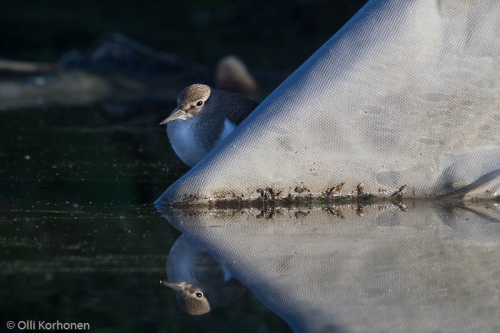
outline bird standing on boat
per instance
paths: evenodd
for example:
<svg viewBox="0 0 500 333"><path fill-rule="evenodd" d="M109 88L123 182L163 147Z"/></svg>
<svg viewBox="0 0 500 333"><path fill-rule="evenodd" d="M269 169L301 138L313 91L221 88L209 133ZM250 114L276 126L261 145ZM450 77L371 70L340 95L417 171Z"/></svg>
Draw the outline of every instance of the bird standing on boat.
<svg viewBox="0 0 500 333"><path fill-rule="evenodd" d="M195 165L215 147L245 119L257 106L257 102L237 93L214 89L207 85L199 84L193 84L181 91L177 99L177 108L164 120L159 125L167 125L166 131L170 142L175 152L184 163L191 167Z"/></svg>

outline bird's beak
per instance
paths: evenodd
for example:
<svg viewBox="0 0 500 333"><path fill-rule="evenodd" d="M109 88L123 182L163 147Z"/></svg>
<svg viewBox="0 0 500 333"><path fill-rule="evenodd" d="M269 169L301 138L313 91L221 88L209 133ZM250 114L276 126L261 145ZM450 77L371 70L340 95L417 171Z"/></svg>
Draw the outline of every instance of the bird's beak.
<svg viewBox="0 0 500 333"><path fill-rule="evenodd" d="M186 112L180 108L173 113L161 122L159 125L164 125L168 123L169 122L179 119L185 119L186 117Z"/></svg>
<svg viewBox="0 0 500 333"><path fill-rule="evenodd" d="M184 283L171 283L167 281L163 280L160 280L160 284L161 284L177 291L181 291L191 286L191 285Z"/></svg>

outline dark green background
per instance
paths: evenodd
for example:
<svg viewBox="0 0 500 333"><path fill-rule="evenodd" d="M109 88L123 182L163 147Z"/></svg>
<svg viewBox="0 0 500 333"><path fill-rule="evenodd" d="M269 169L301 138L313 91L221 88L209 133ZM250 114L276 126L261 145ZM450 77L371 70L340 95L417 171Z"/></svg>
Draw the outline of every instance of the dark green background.
<svg viewBox="0 0 500 333"><path fill-rule="evenodd" d="M241 56L250 67L293 70L306 59L353 15L366 1L361 0L287 1L244 0L240 1L219 0L211 1L97 1L55 0L33 1L3 0L0 12L0 29L2 36L0 54L1 58L45 61L54 62L65 52L73 48L84 49L101 34L110 31L120 32L156 49L176 53L186 60L209 65L215 63L222 55L233 54Z"/></svg>

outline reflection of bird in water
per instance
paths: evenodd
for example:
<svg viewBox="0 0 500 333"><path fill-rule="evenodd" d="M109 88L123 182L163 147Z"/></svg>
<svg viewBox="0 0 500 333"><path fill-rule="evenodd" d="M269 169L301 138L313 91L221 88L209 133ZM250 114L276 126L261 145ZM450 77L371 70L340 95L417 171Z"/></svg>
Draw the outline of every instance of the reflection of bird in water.
<svg viewBox="0 0 500 333"><path fill-rule="evenodd" d="M163 120L159 125L167 125L167 134L174 151L185 164L192 166L196 164L215 147L244 120L257 105L256 102L240 94L214 89L206 85L198 84L193 84L181 91L177 100L177 106L170 116Z"/></svg>
<svg viewBox="0 0 500 333"><path fill-rule="evenodd" d="M175 242L170 251L167 261L167 275L168 281L160 281L160 283L177 291L177 301L181 310L192 315L200 315L208 313L216 307L225 306L229 303L242 295L246 290L244 286L232 277L230 273L203 248L199 245L193 242L182 234Z"/></svg>

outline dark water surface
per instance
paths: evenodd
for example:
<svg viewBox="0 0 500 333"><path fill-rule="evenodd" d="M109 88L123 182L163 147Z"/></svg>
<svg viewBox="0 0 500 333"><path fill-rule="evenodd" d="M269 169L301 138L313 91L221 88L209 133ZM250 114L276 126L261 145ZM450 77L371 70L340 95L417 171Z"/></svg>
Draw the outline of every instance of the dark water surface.
<svg viewBox="0 0 500 333"><path fill-rule="evenodd" d="M275 207L271 204L238 209L223 207L205 207L164 210L151 204L169 185L188 170L174 155L162 127L156 125L165 115L164 109L144 108L143 112L111 114L109 106L45 107L0 111L0 265L0 332L9 320L17 323L31 321L89 323L92 332L318 332L496 332L500 330L500 211L498 202L455 202L389 201L370 204L351 202L346 204L305 202L295 207ZM189 316L178 308L175 292L158 283L167 277L166 262L173 245L181 239L187 244L204 249L249 291L233 297L216 290L209 296L233 299L203 316ZM178 251L174 270L183 269L182 261L189 251Z"/></svg>
<svg viewBox="0 0 500 333"><path fill-rule="evenodd" d="M92 332L276 332L290 331L285 322L261 304L253 294L248 293L232 303L230 307L217 309L208 315L194 317L183 313L177 308L175 292L159 285L159 280L166 278L165 263L172 245L180 234L151 204L165 189L188 169L172 153L163 128L156 125L165 114L144 114L137 117L114 119L100 106L82 107L48 107L0 111L0 130L2 142L0 146L0 300L0 331L5 331L5 324L9 319L15 322L33 320L89 323Z"/></svg>

